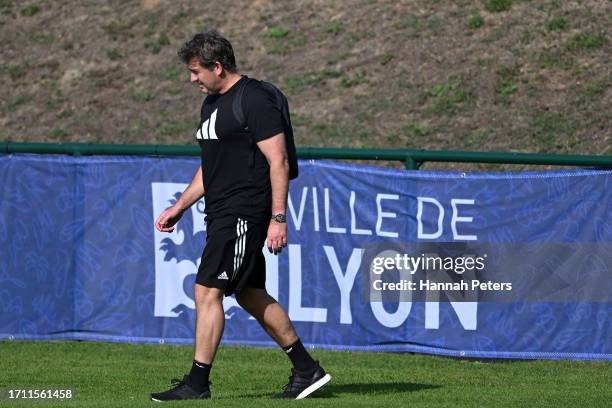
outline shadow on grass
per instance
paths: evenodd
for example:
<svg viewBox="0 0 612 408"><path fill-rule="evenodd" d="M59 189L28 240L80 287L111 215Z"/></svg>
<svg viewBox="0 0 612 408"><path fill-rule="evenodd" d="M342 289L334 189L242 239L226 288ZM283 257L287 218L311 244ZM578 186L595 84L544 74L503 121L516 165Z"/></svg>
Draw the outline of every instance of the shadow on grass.
<svg viewBox="0 0 612 408"><path fill-rule="evenodd" d="M414 392L429 389L441 388L441 385L424 384L404 382L396 382L392 383L360 383L338 384L338 385L331 383L325 386L320 390L313 394L310 398L325 398L334 397L338 394L370 395L377 394L382 394L408 392Z"/></svg>
<svg viewBox="0 0 612 408"><path fill-rule="evenodd" d="M331 383L318 390L307 398L331 398L338 397L338 394L346 394L361 395L365 396L370 395L385 394L407 392L414 392L429 389L441 388L440 385L425 384L402 382L394 383L368 383L336 384ZM272 395L268 393L250 393L241 395L240 398L262 398L271 397Z"/></svg>

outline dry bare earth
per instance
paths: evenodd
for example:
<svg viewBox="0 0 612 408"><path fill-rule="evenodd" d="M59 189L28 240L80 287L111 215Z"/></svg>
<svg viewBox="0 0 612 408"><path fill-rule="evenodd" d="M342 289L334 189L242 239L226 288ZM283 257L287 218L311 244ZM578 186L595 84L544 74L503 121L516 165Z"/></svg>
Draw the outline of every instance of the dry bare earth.
<svg viewBox="0 0 612 408"><path fill-rule="evenodd" d="M192 143L202 96L188 81L188 75L176 57L176 49L198 31L216 27L233 41L241 72L278 83L289 96L300 146L376 147L611 154L612 51L609 30L612 25L612 2L606 0L564 1L555 0L411 1L245 1L223 2L185 1L23 1L0 0L1 66L0 140L22 141L126 143Z"/></svg>

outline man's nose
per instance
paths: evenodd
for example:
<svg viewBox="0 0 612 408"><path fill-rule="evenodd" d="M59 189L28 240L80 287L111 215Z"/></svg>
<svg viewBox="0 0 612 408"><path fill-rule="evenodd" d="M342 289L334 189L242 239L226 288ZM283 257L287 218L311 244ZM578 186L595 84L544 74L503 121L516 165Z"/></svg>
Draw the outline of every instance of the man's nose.
<svg viewBox="0 0 612 408"><path fill-rule="evenodd" d="M198 79L196 75L192 73L190 73L190 80L191 82L195 82L199 80Z"/></svg>

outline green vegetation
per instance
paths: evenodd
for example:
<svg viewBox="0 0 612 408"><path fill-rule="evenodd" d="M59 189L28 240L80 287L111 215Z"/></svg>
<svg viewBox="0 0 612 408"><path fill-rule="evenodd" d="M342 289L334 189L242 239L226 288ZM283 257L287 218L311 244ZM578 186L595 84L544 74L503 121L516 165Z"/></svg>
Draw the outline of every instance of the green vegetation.
<svg viewBox="0 0 612 408"><path fill-rule="evenodd" d="M422 355L314 350L313 354L333 377L332 381L310 398L296 402L270 399L271 395L281 390L290 372L290 363L282 352L276 349L258 349L242 347L220 347L211 376L213 400L169 405L174 406L189 405L223 407L249 406L284 407L289 403L305 407L424 407L491 406L499 407L534 406L577 406L606 407L612 397L609 379L612 375L612 363L580 361L468 361ZM151 407L148 393L169 389L171 378L181 378L188 370L192 356L192 346L150 345L83 342L14 342L3 342L3 368L0 372L0 382L6 388L71 388L75 394L73 400L46 400L39 405L51 408L60 407ZM27 406L18 402L8 402L6 406Z"/></svg>
<svg viewBox="0 0 612 408"><path fill-rule="evenodd" d="M154 99L155 95L149 90L144 89L146 90L142 90L134 91L132 94L132 98L137 102L148 102Z"/></svg>
<svg viewBox="0 0 612 408"><path fill-rule="evenodd" d="M371 143L371 135L366 129L353 121L348 122L340 121L334 122L315 122L311 127L313 133L322 140L325 140L327 146L337 146L339 145L353 147L368 147Z"/></svg>
<svg viewBox="0 0 612 408"><path fill-rule="evenodd" d="M161 136L174 136L179 134L192 132L195 133L195 129L197 124L192 120L180 120L178 121L165 122L158 128Z"/></svg>
<svg viewBox="0 0 612 408"><path fill-rule="evenodd" d="M374 35L371 32L367 31L354 31L349 34L349 39L351 43L356 43L362 40L364 40Z"/></svg>
<svg viewBox="0 0 612 408"><path fill-rule="evenodd" d="M275 26L277 27L271 27L268 31L268 36L275 39L279 39L285 37L289 34L290 30L287 28L279 26Z"/></svg>
<svg viewBox="0 0 612 408"><path fill-rule="evenodd" d="M13 1L11 0L0 0L0 12L7 12L11 9L13 5Z"/></svg>
<svg viewBox="0 0 612 408"><path fill-rule="evenodd" d="M290 48L289 43L283 40L289 33L289 29L279 26L268 28L267 35L270 39L266 43L266 50L268 54L277 55L284 55L290 53Z"/></svg>
<svg viewBox="0 0 612 408"><path fill-rule="evenodd" d="M415 137L420 138L429 134L430 130L425 126L420 124L415 123L411 123L402 127L402 131L407 134Z"/></svg>
<svg viewBox="0 0 612 408"><path fill-rule="evenodd" d="M188 73L183 66L176 63L173 63L161 69L160 75L163 79L171 81L179 81L184 74L186 79Z"/></svg>
<svg viewBox="0 0 612 408"><path fill-rule="evenodd" d="M24 16L28 16L28 17L32 16L36 14L40 11L40 7L36 4L31 4L21 9L21 14Z"/></svg>
<svg viewBox="0 0 612 408"><path fill-rule="evenodd" d="M389 63L395 56L394 54L388 53L383 55L380 61L381 65L385 65Z"/></svg>
<svg viewBox="0 0 612 408"><path fill-rule="evenodd" d="M122 55L118 49L114 48L113 49L107 50L106 54L108 58L112 61L114 61L119 59L123 56Z"/></svg>
<svg viewBox="0 0 612 408"><path fill-rule="evenodd" d="M336 70L326 68L321 71L304 73L287 77L285 83L285 88L289 94L297 93L307 86L316 86L328 79L340 77L342 73Z"/></svg>
<svg viewBox="0 0 612 408"><path fill-rule="evenodd" d="M579 34L574 37L573 38L568 45L569 50L592 50L600 48L607 42L606 36L602 33L582 33L584 34Z"/></svg>
<svg viewBox="0 0 612 408"><path fill-rule="evenodd" d="M367 77L365 71L361 71L354 74L356 75L342 77L340 81L340 86L344 88L348 88L361 84L366 83L368 82Z"/></svg>
<svg viewBox="0 0 612 408"><path fill-rule="evenodd" d="M53 35L42 32L34 32L36 33L32 33L31 38L33 42L38 44L49 45L58 42L57 38Z"/></svg>
<svg viewBox="0 0 612 408"><path fill-rule="evenodd" d="M490 12L501 12L510 10L512 6L512 0L482 0L483 5L486 10Z"/></svg>
<svg viewBox="0 0 612 408"><path fill-rule="evenodd" d="M334 65L348 58L351 54L348 52L342 52L338 53L334 53L327 57L327 63L330 65Z"/></svg>
<svg viewBox="0 0 612 408"><path fill-rule="evenodd" d="M232 40L240 72L276 83L288 96L292 112L309 119L300 122L296 139L299 146L368 146L386 148L412 146L427 149L518 151L553 150L566 153L597 154L608 151L612 126L609 119L610 76L609 71L610 23L609 0L570 1L552 0L509 0L386 2L366 0L357 3L338 2L323 8L301 3L257 2L227 17L227 6L216 1L201 7L189 0L175 0L171 10L156 1L111 3L99 2L86 8L76 0L63 0L62 7L38 0L0 0L0 23L3 45L0 66L0 87L3 97L0 133L26 141L55 141L50 132L56 127L68 133L62 141L105 141L109 143L193 143L193 129L202 95L193 87L187 87L188 73L176 58L176 50L197 32L216 28ZM566 123L551 133L552 120L546 112L556 112ZM22 16L22 10L39 5L33 17ZM73 112L69 121L59 118Z"/></svg>
<svg viewBox="0 0 612 408"><path fill-rule="evenodd" d="M464 138L464 142L466 145L479 150L479 147L486 143L490 136L490 132L486 130L476 129L478 130L471 131L467 134L466 134Z"/></svg>
<svg viewBox="0 0 612 408"><path fill-rule="evenodd" d="M288 54L290 49L288 44L280 43L274 43L276 44L272 44L267 47L267 52L270 54L283 55Z"/></svg>
<svg viewBox="0 0 612 408"><path fill-rule="evenodd" d="M111 83L112 79L110 75L112 70L102 69L104 68L98 68L87 72L87 77L91 83L96 87L101 88L105 87Z"/></svg>
<svg viewBox="0 0 612 408"><path fill-rule="evenodd" d="M330 34L337 35L342 29L342 25L340 22L336 21L329 21L331 22L327 22L324 26L324 30L325 32Z"/></svg>
<svg viewBox="0 0 612 408"><path fill-rule="evenodd" d="M162 32L155 38L149 40L145 42L145 48L149 50L154 54L160 53L162 47L165 46L170 45L170 40L166 32Z"/></svg>
<svg viewBox="0 0 612 408"><path fill-rule="evenodd" d="M120 38L129 38L134 37L134 32L133 34L132 29L136 23L136 19L132 19L124 20L118 19L120 20L115 20L103 25L102 28L112 39L116 41Z"/></svg>
<svg viewBox="0 0 612 408"><path fill-rule="evenodd" d="M530 58L538 64L541 68L550 69L555 69L568 70L574 67L573 57L554 50L548 51L543 50L531 54Z"/></svg>
<svg viewBox="0 0 612 408"><path fill-rule="evenodd" d="M15 80L20 78L20 77L24 76L28 68L28 64L22 64L10 63L4 66L3 65L2 70L8 73L11 79Z"/></svg>
<svg viewBox="0 0 612 408"><path fill-rule="evenodd" d="M447 81L435 85L428 89L426 93L426 96L433 101L428 110L430 114L453 114L463 105L473 99L473 96L467 88L462 75L450 75Z"/></svg>
<svg viewBox="0 0 612 408"><path fill-rule="evenodd" d="M304 126L310 123L312 120L311 118L305 115L294 113L295 114L291 114L291 118L292 126L295 127L299 127Z"/></svg>
<svg viewBox="0 0 612 408"><path fill-rule="evenodd" d="M608 76L594 81L587 84L583 91L583 95L588 99L593 99L602 96L609 87L612 86L612 76Z"/></svg>
<svg viewBox="0 0 612 408"><path fill-rule="evenodd" d="M25 95L18 95L8 102L7 107L8 111L10 112L14 111L20 106L26 103L31 99L29 96Z"/></svg>
<svg viewBox="0 0 612 408"><path fill-rule="evenodd" d="M482 27L484 24L484 18L479 14L474 14L469 17L467 22L467 26L472 29L476 29Z"/></svg>
<svg viewBox="0 0 612 408"><path fill-rule="evenodd" d="M69 134L66 130L59 128L53 128L51 131L51 137L55 139L62 139L69 135Z"/></svg>
<svg viewBox="0 0 612 408"><path fill-rule="evenodd" d="M563 147L561 141L572 137L580 125L575 119L560 112L544 110L539 110L532 113L532 122L533 136L541 150L545 152L550 152Z"/></svg>
<svg viewBox="0 0 612 408"><path fill-rule="evenodd" d="M496 89L498 96L501 101L506 103L509 102L509 96L518 90L518 86L517 82L520 71L520 66L516 65L514 66L502 66L497 70L497 74L498 78L496 85Z"/></svg>
<svg viewBox="0 0 612 408"><path fill-rule="evenodd" d="M546 23L546 28L551 31L558 30L564 30L567 26L567 22L564 17L558 16L553 18Z"/></svg>

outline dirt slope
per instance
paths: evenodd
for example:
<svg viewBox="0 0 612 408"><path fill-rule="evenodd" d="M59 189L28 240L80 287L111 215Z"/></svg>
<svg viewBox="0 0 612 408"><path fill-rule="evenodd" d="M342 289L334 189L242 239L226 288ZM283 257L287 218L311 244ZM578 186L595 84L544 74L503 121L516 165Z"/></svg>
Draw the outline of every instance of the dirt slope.
<svg viewBox="0 0 612 408"><path fill-rule="evenodd" d="M0 140L123 143L192 143L202 95L188 81L188 75L176 57L177 48L199 30L217 28L233 42L241 72L277 83L289 96L300 146L393 147L495 151L562 152L612 154L611 132L612 126L612 45L609 31L612 24L612 2L605 0L563 1L488 0L478 1L421 0L401 1L241 1L219 2L197 1L82 1L68 0L29 2L0 0L0 91Z"/></svg>

